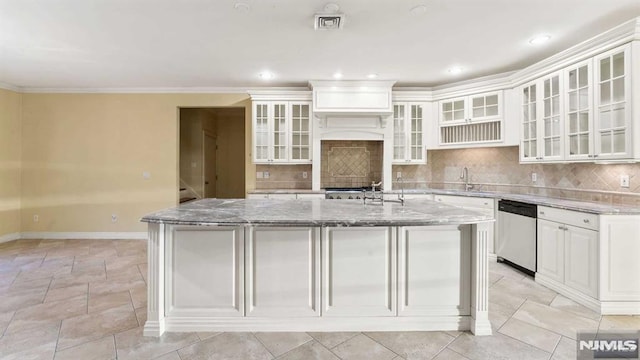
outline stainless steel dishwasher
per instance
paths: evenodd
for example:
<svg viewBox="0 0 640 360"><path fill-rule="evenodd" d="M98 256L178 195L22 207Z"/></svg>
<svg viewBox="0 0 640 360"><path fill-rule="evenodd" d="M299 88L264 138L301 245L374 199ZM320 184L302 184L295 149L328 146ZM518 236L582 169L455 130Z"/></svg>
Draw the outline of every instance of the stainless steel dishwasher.
<svg viewBox="0 0 640 360"><path fill-rule="evenodd" d="M498 204L498 235L496 243L496 253L499 262L503 262L534 277L536 269L537 214L537 205L508 200L500 200Z"/></svg>

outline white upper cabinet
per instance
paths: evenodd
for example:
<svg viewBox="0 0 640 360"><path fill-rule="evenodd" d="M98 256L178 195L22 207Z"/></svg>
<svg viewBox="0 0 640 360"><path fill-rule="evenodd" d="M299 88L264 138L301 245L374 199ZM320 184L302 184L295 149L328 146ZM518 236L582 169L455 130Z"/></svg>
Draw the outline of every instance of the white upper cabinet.
<svg viewBox="0 0 640 360"><path fill-rule="evenodd" d="M566 99L565 104L565 132L566 136L565 153L565 158L572 160L587 160L594 157L593 125L593 99L592 95L593 91L592 80L592 61L590 59L569 67L564 70Z"/></svg>
<svg viewBox="0 0 640 360"><path fill-rule="evenodd" d="M503 137L503 128L502 120L503 116L502 91L496 91L443 100L439 102L438 118L439 118L439 145L472 144L496 142L502 141Z"/></svg>
<svg viewBox="0 0 640 360"><path fill-rule="evenodd" d="M393 164L422 164L426 163L424 122L423 113L423 107L421 103L401 102L394 102L393 107L393 127L394 133L393 142Z"/></svg>
<svg viewBox="0 0 640 360"><path fill-rule="evenodd" d="M595 156L599 159L607 159L628 158L632 157L631 130L631 106L630 45L626 45L601 54L595 57L594 62L596 67L595 96Z"/></svg>
<svg viewBox="0 0 640 360"><path fill-rule="evenodd" d="M311 152L310 148L311 140L311 102L277 101L253 101L253 142L254 146L253 159L255 163L311 163Z"/></svg>

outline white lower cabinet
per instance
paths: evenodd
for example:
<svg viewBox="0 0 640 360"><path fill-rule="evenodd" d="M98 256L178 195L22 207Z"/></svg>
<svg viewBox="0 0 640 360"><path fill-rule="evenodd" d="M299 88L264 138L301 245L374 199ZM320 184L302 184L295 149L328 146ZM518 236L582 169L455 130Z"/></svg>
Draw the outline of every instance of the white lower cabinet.
<svg viewBox="0 0 640 360"><path fill-rule="evenodd" d="M320 228L304 227L259 227L247 229L246 264L247 268L246 316L294 317L319 316L320 248L319 236Z"/></svg>
<svg viewBox="0 0 640 360"><path fill-rule="evenodd" d="M597 228L597 216L590 214L583 214L572 211L538 207L537 262L537 274L561 284L590 297L598 298L598 250L599 232L593 228ZM574 226L579 223L592 228ZM544 219L545 217L554 219L555 221Z"/></svg>
<svg viewBox="0 0 640 360"><path fill-rule="evenodd" d="M398 243L398 283L399 293L398 316L415 316L438 315L442 316L459 315L470 315L470 276L471 252L470 235L461 233L465 231L469 232L470 227L448 226L430 228L426 227L409 227L399 228Z"/></svg>
<svg viewBox="0 0 640 360"><path fill-rule="evenodd" d="M174 227L167 243L167 255L165 264L167 285L165 289L166 306L165 310L166 316L183 316L187 317L212 316L244 316L244 310L244 239L242 227Z"/></svg>
<svg viewBox="0 0 640 360"><path fill-rule="evenodd" d="M322 285L323 307L323 316L396 316L396 260L396 242L394 231L389 227L328 227L324 229L323 242L323 281Z"/></svg>

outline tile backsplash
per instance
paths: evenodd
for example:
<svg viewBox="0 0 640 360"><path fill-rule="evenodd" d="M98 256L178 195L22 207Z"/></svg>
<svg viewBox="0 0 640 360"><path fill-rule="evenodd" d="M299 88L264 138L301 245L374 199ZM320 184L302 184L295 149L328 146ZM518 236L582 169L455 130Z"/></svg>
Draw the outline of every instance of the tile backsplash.
<svg viewBox="0 0 640 360"><path fill-rule="evenodd" d="M382 175L383 141L344 141L330 140L332 141L321 141L321 188L334 187L355 187L370 186L372 182L381 182Z"/></svg>
<svg viewBox="0 0 640 360"><path fill-rule="evenodd" d="M428 160L426 165L393 165L391 176L395 179L400 171L406 188L427 188L462 189L463 185L460 175L464 167L468 167L471 182L477 190L532 194L563 198L611 203L620 203L640 206L640 163L622 164L567 163L563 164L520 164L518 146L502 147L438 150L428 150ZM322 187L361 186L370 185L371 181L379 181L382 168L382 142L346 141L323 141L322 146ZM270 169L270 179L257 179L257 189L311 189L311 165L258 165L256 169ZM345 175L359 175L357 167L340 170L337 177L335 170L332 177L329 167L329 152L333 146L358 149L340 155L337 159L356 161L364 153L362 147L369 152L370 159L378 159L369 164L370 172L368 177L344 176ZM620 186L620 175L630 175L630 188L624 188ZM308 172L307 180L301 177L302 170ZM532 182L532 173L536 173L537 181ZM368 146L361 143L373 143Z"/></svg>

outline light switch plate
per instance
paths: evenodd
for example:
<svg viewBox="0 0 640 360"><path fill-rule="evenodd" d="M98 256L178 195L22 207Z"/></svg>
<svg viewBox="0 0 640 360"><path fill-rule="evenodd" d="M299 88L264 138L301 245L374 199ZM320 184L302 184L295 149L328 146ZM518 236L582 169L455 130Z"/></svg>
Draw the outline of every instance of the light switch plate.
<svg viewBox="0 0 640 360"><path fill-rule="evenodd" d="M625 174L624 174L620 176L620 186L625 188L629 188L630 186L630 179L629 175Z"/></svg>
<svg viewBox="0 0 640 360"><path fill-rule="evenodd" d="M537 182L537 173L533 172L531 174L531 181L533 182Z"/></svg>
<svg viewBox="0 0 640 360"><path fill-rule="evenodd" d="M305 170L303 173L302 171L302 177L303 179L307 179L308 178L308 174Z"/></svg>

